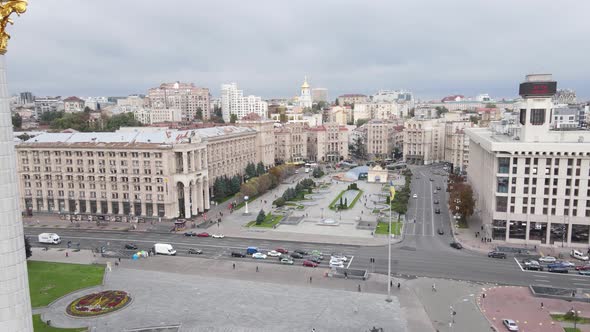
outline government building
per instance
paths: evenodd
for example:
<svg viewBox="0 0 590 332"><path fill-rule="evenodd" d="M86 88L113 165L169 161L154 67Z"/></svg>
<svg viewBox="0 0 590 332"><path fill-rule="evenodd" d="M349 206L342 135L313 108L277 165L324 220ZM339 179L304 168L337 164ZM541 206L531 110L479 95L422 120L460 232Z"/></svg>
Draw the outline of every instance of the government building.
<svg viewBox="0 0 590 332"><path fill-rule="evenodd" d="M475 210L482 220L486 235L497 240L533 245L573 246L587 249L590 243L590 131L552 130L554 106L552 100L557 84L550 75L528 75L525 82L520 85L520 94L523 99L514 106L520 117L515 124L505 123L492 123L489 128L464 128L469 138L469 160L468 179L473 188L476 205Z"/></svg>

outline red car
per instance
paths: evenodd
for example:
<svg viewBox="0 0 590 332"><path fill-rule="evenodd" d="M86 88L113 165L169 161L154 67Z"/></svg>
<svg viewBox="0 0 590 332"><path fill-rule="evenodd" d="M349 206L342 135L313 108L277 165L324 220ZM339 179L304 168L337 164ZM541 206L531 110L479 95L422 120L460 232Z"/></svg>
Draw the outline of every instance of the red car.
<svg viewBox="0 0 590 332"><path fill-rule="evenodd" d="M303 266L312 267L317 267L318 265L318 264L308 260L306 260L303 262Z"/></svg>
<svg viewBox="0 0 590 332"><path fill-rule="evenodd" d="M277 248L274 250L282 254L288 254L288 250L284 248L278 247L280 248Z"/></svg>
<svg viewBox="0 0 590 332"><path fill-rule="evenodd" d="M210 234L206 232L201 232L203 233L199 233L198 232L197 237L210 237Z"/></svg>
<svg viewBox="0 0 590 332"><path fill-rule="evenodd" d="M580 266L576 266L575 269L576 270L581 271L579 270L587 271L585 270L590 270L590 265L578 265Z"/></svg>

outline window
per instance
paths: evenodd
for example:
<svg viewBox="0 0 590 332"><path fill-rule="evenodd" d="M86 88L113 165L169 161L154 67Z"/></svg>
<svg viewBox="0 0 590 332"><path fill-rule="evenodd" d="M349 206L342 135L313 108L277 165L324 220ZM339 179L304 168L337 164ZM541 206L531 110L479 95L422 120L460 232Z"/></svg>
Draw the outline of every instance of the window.
<svg viewBox="0 0 590 332"><path fill-rule="evenodd" d="M506 157L499 157L498 160L498 173L505 174L507 174L509 171L510 162L510 158Z"/></svg>
<svg viewBox="0 0 590 332"><path fill-rule="evenodd" d="M545 114L546 110L544 109L531 109L531 114L530 121L532 125L543 125L545 122Z"/></svg>
<svg viewBox="0 0 590 332"><path fill-rule="evenodd" d="M497 180L497 192L502 193L507 193L508 191L508 178L506 177L499 177Z"/></svg>
<svg viewBox="0 0 590 332"><path fill-rule="evenodd" d="M496 199L496 211L499 212L506 212L507 210L507 197L497 196Z"/></svg>
<svg viewBox="0 0 590 332"><path fill-rule="evenodd" d="M525 125L526 123L526 109L520 109L520 123L521 125Z"/></svg>

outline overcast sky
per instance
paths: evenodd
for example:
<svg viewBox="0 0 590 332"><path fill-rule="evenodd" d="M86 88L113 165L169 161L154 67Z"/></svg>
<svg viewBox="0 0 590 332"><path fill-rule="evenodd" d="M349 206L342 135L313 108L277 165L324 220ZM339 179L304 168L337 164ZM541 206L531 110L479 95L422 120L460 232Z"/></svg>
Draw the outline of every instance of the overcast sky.
<svg viewBox="0 0 590 332"><path fill-rule="evenodd" d="M311 86L328 88L331 99L342 93L372 93L379 89L409 89L422 99L439 98L451 94L474 95L487 92L495 97L514 97L525 74L535 72L552 73L560 88L574 88L579 97L590 97L590 0L504 0L356 1L334 0L297 1L277 0L266 1L178 0L30 0L27 12L20 17L13 17L15 24L7 29L13 38L9 41L7 60L10 92L31 91L36 95L121 96L140 93L165 81L186 81L210 88L214 96L218 96L220 83L236 82L248 94L261 95L265 98L295 96L306 74Z"/></svg>

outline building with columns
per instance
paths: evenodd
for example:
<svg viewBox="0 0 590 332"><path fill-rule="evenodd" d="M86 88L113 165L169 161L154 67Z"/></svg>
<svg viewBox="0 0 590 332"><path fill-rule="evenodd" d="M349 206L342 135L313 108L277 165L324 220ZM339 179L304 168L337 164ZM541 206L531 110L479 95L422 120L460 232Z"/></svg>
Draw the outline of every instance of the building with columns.
<svg viewBox="0 0 590 332"><path fill-rule="evenodd" d="M17 145L17 171L20 190L20 204L22 209L35 213L58 213L72 215L79 219L101 215L116 221L125 221L136 218L157 218L168 219L194 216L209 209L209 178L207 170L208 160L206 143L196 130L181 131L152 128L125 128L113 133L44 133Z"/></svg>
<svg viewBox="0 0 590 332"><path fill-rule="evenodd" d="M295 123L289 123L283 124L274 129L275 141L275 157L277 161L288 162L299 162L304 161L307 157L307 133L305 123Z"/></svg>
<svg viewBox="0 0 590 332"><path fill-rule="evenodd" d="M470 140L468 178L473 189L476 206L475 210L481 219L485 231L482 235L498 240L531 245L577 247L586 249L590 244L590 131L551 131L553 119L552 115L554 106L552 100L557 84L550 75L528 75L520 87L519 93L523 99L514 106L519 114L517 123L502 122L493 124L488 128L470 128L464 129Z"/></svg>

